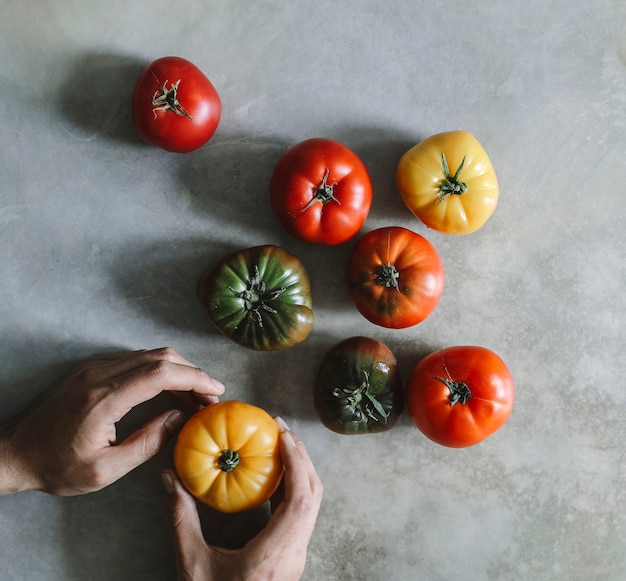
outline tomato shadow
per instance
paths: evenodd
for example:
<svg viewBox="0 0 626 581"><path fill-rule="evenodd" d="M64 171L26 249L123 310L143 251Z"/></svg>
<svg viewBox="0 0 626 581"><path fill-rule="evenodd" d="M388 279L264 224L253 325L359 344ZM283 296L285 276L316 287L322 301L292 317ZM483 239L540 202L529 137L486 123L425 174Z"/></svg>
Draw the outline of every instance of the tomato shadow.
<svg viewBox="0 0 626 581"><path fill-rule="evenodd" d="M95 493L63 499L59 525L59 548L62 552L68 579L89 579L93 581L106 581L112 579L152 579L156 581L164 581L176 578L175 555L167 515L167 500L165 492L161 490L160 476L152 463L150 471L145 465L132 474L104 489Z"/></svg>
<svg viewBox="0 0 626 581"><path fill-rule="evenodd" d="M278 138L260 138L244 135L222 135L218 126L216 136L202 148L179 158L178 173L182 194L189 197L192 211L207 217L212 227L224 230L227 238L243 247L269 243L281 244L284 234L272 212L269 201L269 184L274 167L279 157L291 145Z"/></svg>
<svg viewBox="0 0 626 581"><path fill-rule="evenodd" d="M326 341L324 335L314 330L308 338L298 345L278 351L245 353L244 381L249 388L249 402L266 410L270 415L283 417L288 423L290 419L307 422L316 421L317 417L313 405L313 388L319 362L325 350Z"/></svg>
<svg viewBox="0 0 626 581"><path fill-rule="evenodd" d="M148 63L135 57L119 54L91 52L80 56L62 87L59 96L61 113L75 126L83 132L86 140L99 135L118 141L139 144L143 143L137 136L132 126L131 103L132 92L141 73Z"/></svg>
<svg viewBox="0 0 626 581"><path fill-rule="evenodd" d="M408 329L404 330L395 330L396 332L385 340L383 340L392 351L396 357L402 380L404 386L406 386L411 373L416 364L422 359L440 347L431 343L427 338L416 334L415 329ZM405 333L407 338L402 337Z"/></svg>
<svg viewBox="0 0 626 581"><path fill-rule="evenodd" d="M403 203L395 184L395 178L397 165L402 155L409 149L422 140L424 136L409 133L405 131L378 128L362 127L345 127L338 130L335 138L351 149L361 157L369 172L373 188L373 199L372 206L366 227L373 222L388 225L403 225L395 222L409 222L416 220Z"/></svg>
<svg viewBox="0 0 626 581"><path fill-rule="evenodd" d="M112 265L109 274L120 294L119 300L124 309L141 312L160 325L195 334L220 334L212 326L206 312L196 297L196 289L198 280L204 271L219 258L236 249L232 244L221 242L207 238L194 238L166 239L156 243L137 242L133 245L126 245Z"/></svg>
<svg viewBox="0 0 626 581"><path fill-rule="evenodd" d="M173 465L173 440L166 449L113 484L95 493L63 499L60 530L61 546L71 579L89 578L95 581L113 579L153 579L157 581L175 578L175 556L168 519L167 504L167 495L163 487L160 472L164 467ZM118 441L122 441L156 414L174 407L170 398L164 393L154 399L134 408L116 425Z"/></svg>
<svg viewBox="0 0 626 581"><path fill-rule="evenodd" d="M298 241L291 242L290 247L303 263L309 275L314 309L325 316L339 317L351 313L354 308L349 295L345 277L345 271L348 260L359 234L355 238L339 245L334 246L314 245Z"/></svg>

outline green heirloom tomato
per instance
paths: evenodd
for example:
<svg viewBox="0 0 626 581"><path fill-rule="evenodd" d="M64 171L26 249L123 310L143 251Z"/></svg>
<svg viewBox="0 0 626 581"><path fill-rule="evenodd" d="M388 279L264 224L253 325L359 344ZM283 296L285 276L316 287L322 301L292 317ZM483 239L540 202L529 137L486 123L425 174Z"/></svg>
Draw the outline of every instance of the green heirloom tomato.
<svg viewBox="0 0 626 581"><path fill-rule="evenodd" d="M403 389L395 357L389 348L381 342L367 337L352 337L341 342L328 352L321 363L317 376L314 393L314 402L315 408L323 424L332 431L342 434L357 434L383 432L393 427L404 409Z"/></svg>
<svg viewBox="0 0 626 581"><path fill-rule="evenodd" d="M298 258L275 245L265 245L237 251L222 258L198 282L197 292L199 300L206 308L213 323L231 339L242 346L257 350L277 350L293 346L305 340L311 332L314 319L309 278L305 268Z"/></svg>

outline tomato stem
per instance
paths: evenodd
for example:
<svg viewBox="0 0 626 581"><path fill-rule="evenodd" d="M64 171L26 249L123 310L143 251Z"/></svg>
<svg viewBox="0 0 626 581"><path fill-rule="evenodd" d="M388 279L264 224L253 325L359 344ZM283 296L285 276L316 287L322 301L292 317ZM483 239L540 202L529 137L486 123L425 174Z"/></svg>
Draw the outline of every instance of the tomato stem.
<svg viewBox="0 0 626 581"><path fill-rule="evenodd" d="M437 376L433 376L433 378L445 384L449 390L449 395L448 397L451 407L457 403L466 404L468 400L472 397L472 392L466 383L444 378Z"/></svg>
<svg viewBox="0 0 626 581"><path fill-rule="evenodd" d="M240 461L240 456L236 451L230 450L224 450L219 457L217 461L220 469L225 472L230 472L236 468Z"/></svg>
<svg viewBox="0 0 626 581"><path fill-rule="evenodd" d="M320 185L317 186L313 197L301 211L304 212L317 202L319 202L322 206L331 201L333 201L339 205L342 205L334 195L334 188L338 183L330 184L330 186L327 182L329 175L329 170L327 169Z"/></svg>
<svg viewBox="0 0 626 581"><path fill-rule="evenodd" d="M237 291L231 287L228 288L234 293L236 297L242 299L246 312L253 317L259 327L263 327L262 310L275 314L278 312L266 303L277 299L286 289L282 287L268 290L265 282L261 279L258 267L255 264L255 273L253 277L247 280L245 289L241 291Z"/></svg>
<svg viewBox="0 0 626 581"><path fill-rule="evenodd" d="M396 291L400 291L398 282L400 273L394 265L387 263L379 266L375 272L376 283L382 286L389 288L393 287Z"/></svg>
<svg viewBox="0 0 626 581"><path fill-rule="evenodd" d="M178 115L190 119L194 119L184 108L178 100L177 93L181 78L178 81L172 84L170 89L167 88L168 81L166 80L160 92L158 90L152 97L153 113L156 120L157 115L157 111L165 111L170 110Z"/></svg>
<svg viewBox="0 0 626 581"><path fill-rule="evenodd" d="M465 155L454 175L451 175L444 153L442 151L442 166L444 174L444 178L440 184L439 191L435 205L437 205L445 200L446 197L450 195L462 195L468 191L468 185L464 182L460 181L460 174L464 166L465 160Z"/></svg>
<svg viewBox="0 0 626 581"><path fill-rule="evenodd" d="M375 396L369 392L370 387L369 378L369 374L363 369L364 381L357 387L337 387L333 389L332 395L337 398L346 400L357 420L367 422L371 419L377 422L382 421L375 415L374 411L378 412L383 421L386 425L390 413L385 411L385 409Z"/></svg>

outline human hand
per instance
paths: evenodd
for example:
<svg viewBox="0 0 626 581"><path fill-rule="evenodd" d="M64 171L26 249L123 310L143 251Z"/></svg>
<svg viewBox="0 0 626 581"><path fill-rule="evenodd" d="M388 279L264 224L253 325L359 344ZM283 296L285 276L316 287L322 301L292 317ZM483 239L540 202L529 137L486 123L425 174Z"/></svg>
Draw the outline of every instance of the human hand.
<svg viewBox="0 0 626 581"><path fill-rule="evenodd" d="M184 396L192 395L202 404L214 403L224 390L224 386L168 347L160 349L96 355L79 362L75 368L45 391L32 405L15 418L0 427L0 494L35 489L58 495L74 495L99 490L114 482L159 452L185 422L183 412L173 409L159 414L122 441L117 441L115 425L133 408L165 391Z"/></svg>
<svg viewBox="0 0 626 581"><path fill-rule="evenodd" d="M171 467L162 472L164 483L169 494L169 506L170 520L174 533L177 559L178 581L295 581L301 578L306 562L307 547L315 525L322 497L322 484L303 444L281 419L276 418L281 430L280 450L285 469L282 484L272 503L279 501L267 526L241 549L235 550L208 545L204 539L195 500L186 490Z"/></svg>

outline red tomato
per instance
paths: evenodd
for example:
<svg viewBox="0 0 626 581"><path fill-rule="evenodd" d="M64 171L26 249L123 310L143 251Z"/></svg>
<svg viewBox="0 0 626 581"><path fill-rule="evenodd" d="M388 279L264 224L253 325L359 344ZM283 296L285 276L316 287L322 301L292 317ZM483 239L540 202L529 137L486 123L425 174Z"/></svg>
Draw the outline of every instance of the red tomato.
<svg viewBox="0 0 626 581"><path fill-rule="evenodd" d="M135 87L132 99L132 116L135 129L140 138L150 144L175 152L188 152L199 148L211 138L219 123L221 112L221 103L218 93L210 81L194 64L180 57L163 57L153 62L144 70Z"/></svg>
<svg viewBox="0 0 626 581"><path fill-rule="evenodd" d="M369 232L358 241L349 259L346 272L348 286L351 297L359 312L371 322L384 327L395 328L403 328L415 325L428 317L437 305L443 291L444 279L443 265L435 248L422 236L402 227L386 227Z"/></svg>
<svg viewBox="0 0 626 581"><path fill-rule="evenodd" d="M407 385L406 396L407 407L415 425L430 439L441 445L457 448L471 446L480 442L498 430L508 419L512 411L514 398L514 386L512 376L505 364L499 356L486 348L473 346L459 346L446 348L431 354L420 361L413 370Z"/></svg>
<svg viewBox="0 0 626 581"><path fill-rule="evenodd" d="M292 236L311 243L334 245L342 243L353 237L360 230L366 219L372 203L372 186L366 167L358 156L344 145L328 139L314 138L302 142L291 148L279 159L270 182L270 198L272 209L281 224Z"/></svg>

